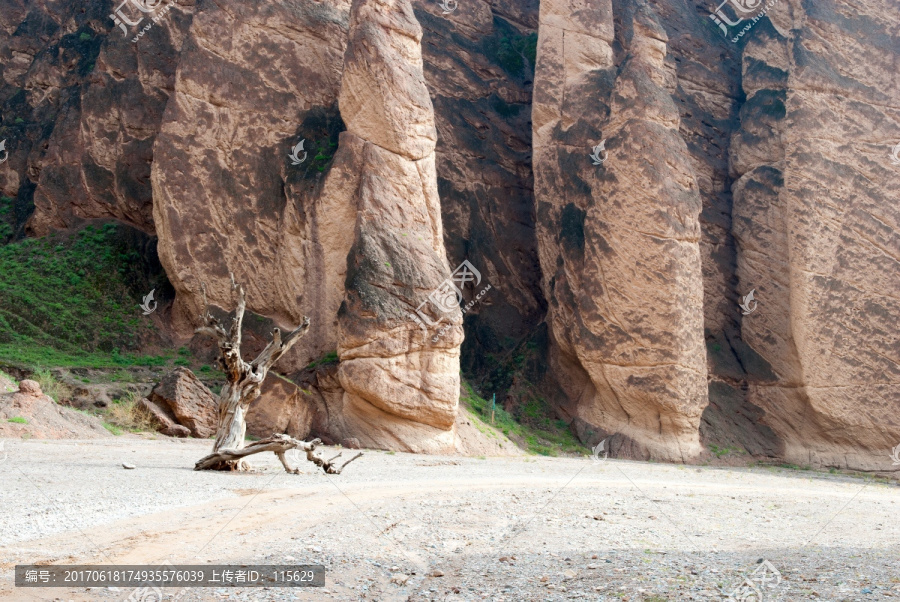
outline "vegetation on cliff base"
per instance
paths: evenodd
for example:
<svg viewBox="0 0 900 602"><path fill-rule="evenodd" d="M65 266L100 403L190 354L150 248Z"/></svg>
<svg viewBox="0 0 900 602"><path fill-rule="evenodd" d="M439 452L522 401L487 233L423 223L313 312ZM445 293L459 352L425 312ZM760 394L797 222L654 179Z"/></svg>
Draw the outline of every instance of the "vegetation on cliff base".
<svg viewBox="0 0 900 602"><path fill-rule="evenodd" d="M138 349L144 338L155 332L151 322L144 318L138 306L140 295L135 289L148 284L139 254L119 235L117 224L98 226L90 225L73 234L52 234L48 237L27 239L0 246L0 361L22 366L84 366L104 367L137 363L159 363L161 358L137 358L124 351Z"/></svg>
<svg viewBox="0 0 900 602"><path fill-rule="evenodd" d="M571 454L584 455L587 449L575 439L564 421L548 421L541 426L520 422L498 405L493 411L494 415L493 426L525 450L539 455L556 456L560 452ZM464 394L460 396L461 405L466 408L478 419L487 424L491 424L492 402L481 397L467 381L463 380Z"/></svg>

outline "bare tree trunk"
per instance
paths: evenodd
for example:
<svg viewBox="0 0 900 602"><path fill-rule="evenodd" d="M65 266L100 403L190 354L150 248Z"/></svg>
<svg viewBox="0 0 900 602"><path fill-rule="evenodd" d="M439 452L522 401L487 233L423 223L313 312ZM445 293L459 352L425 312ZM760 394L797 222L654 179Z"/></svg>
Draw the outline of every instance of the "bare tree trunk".
<svg viewBox="0 0 900 602"><path fill-rule="evenodd" d="M306 450L308 459L330 473L336 474L359 454L338 468L333 463L337 456L327 461L313 453L320 441L305 443L283 435L276 435L252 444L245 449L246 422L245 417L250 403L260 395L260 387L270 369L309 329L309 319L305 317L301 325L282 338L279 328L273 330L272 340L251 363L244 362L240 353L242 321L246 306L244 288L236 284L232 275L232 291L237 293L238 299L234 317L228 332L212 314L206 299L205 285L203 291L205 312L201 317L204 324L195 332L209 334L217 338L221 356L219 361L225 373L227 382L219 395L217 432L213 453L197 462L195 469L234 470L245 470L249 467L243 459L247 455L264 451L274 451L289 472L298 472L288 466L284 458L285 451L295 448Z"/></svg>
<svg viewBox="0 0 900 602"><path fill-rule="evenodd" d="M241 400L240 389L228 383L223 388L219 397L217 434L213 449L214 452L226 448L239 449L244 446L246 431L246 424Z"/></svg>

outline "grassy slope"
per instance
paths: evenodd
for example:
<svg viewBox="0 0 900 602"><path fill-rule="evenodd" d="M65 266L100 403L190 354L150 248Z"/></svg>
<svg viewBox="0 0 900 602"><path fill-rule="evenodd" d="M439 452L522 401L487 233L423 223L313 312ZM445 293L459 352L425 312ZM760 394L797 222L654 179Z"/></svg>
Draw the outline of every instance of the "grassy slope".
<svg viewBox="0 0 900 602"><path fill-rule="evenodd" d="M585 455L588 451L572 434L564 421L541 420L538 424L534 421L518 421L501 407L494 408L494 421L493 426L525 450L541 455L556 456L561 452L566 454ZM461 396L461 403L474 417L487 424L491 424L492 402L481 398L467 381L463 380L465 394Z"/></svg>
<svg viewBox="0 0 900 602"><path fill-rule="evenodd" d="M153 335L155 328L142 314L138 306L140 295L133 290L139 257L116 237L117 225L107 224L102 226L89 226L72 235L53 234L40 239L26 239L0 247L0 361L25 367L43 366L47 367L68 366L109 367L134 363L162 363L164 358L138 358L126 353L139 347L143 337Z"/></svg>

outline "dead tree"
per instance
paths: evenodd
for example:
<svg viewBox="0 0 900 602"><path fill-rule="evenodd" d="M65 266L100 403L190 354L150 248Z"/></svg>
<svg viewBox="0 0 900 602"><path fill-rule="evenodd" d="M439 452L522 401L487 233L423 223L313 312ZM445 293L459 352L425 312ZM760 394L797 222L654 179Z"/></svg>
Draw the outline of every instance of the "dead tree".
<svg viewBox="0 0 900 602"><path fill-rule="evenodd" d="M340 454L327 461L314 453L321 441L303 442L281 434L277 434L245 446L246 424L245 416L251 402L260 396L260 387L272 366L309 330L309 317L304 317L301 325L283 337L279 328L273 330L272 340L252 362L248 363L242 359L240 350L242 321L246 306L245 294L242 286L238 285L231 275L232 293L237 293L237 304L230 328L227 332L221 322L213 316L206 297L206 288L202 286L205 311L200 317L204 325L196 329L196 333L210 334L217 339L221 356L219 360L226 376L226 383L219 394L217 434L212 453L195 463L195 470L211 469L216 470L247 470L249 467L243 458L252 454L273 450L288 472L299 473L298 469L289 467L284 453L295 448L306 452L308 459L330 474L339 474L345 466L363 454L358 454L338 467L334 462Z"/></svg>

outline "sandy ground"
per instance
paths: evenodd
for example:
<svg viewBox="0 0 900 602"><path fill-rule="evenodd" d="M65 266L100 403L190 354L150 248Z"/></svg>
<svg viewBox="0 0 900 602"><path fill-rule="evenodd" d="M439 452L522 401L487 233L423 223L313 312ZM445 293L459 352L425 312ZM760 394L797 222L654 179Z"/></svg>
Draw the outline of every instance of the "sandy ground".
<svg viewBox="0 0 900 602"><path fill-rule="evenodd" d="M254 474L193 473L192 463L207 452L209 441L123 439L76 441L6 440L0 459L0 600L126 600L133 590L13 587L13 565L36 563L73 564L205 564L324 564L328 572L324 589L165 589L166 599L193 600L623 600L635 601L722 600L765 558L780 572L781 582L765 592L766 600L900 600L900 486L845 476L767 468L704 468L626 461L530 457L477 459L368 452L341 475L324 475L309 464L302 475L285 474L273 455L253 456ZM122 460L137 464L136 470L123 470Z"/></svg>

